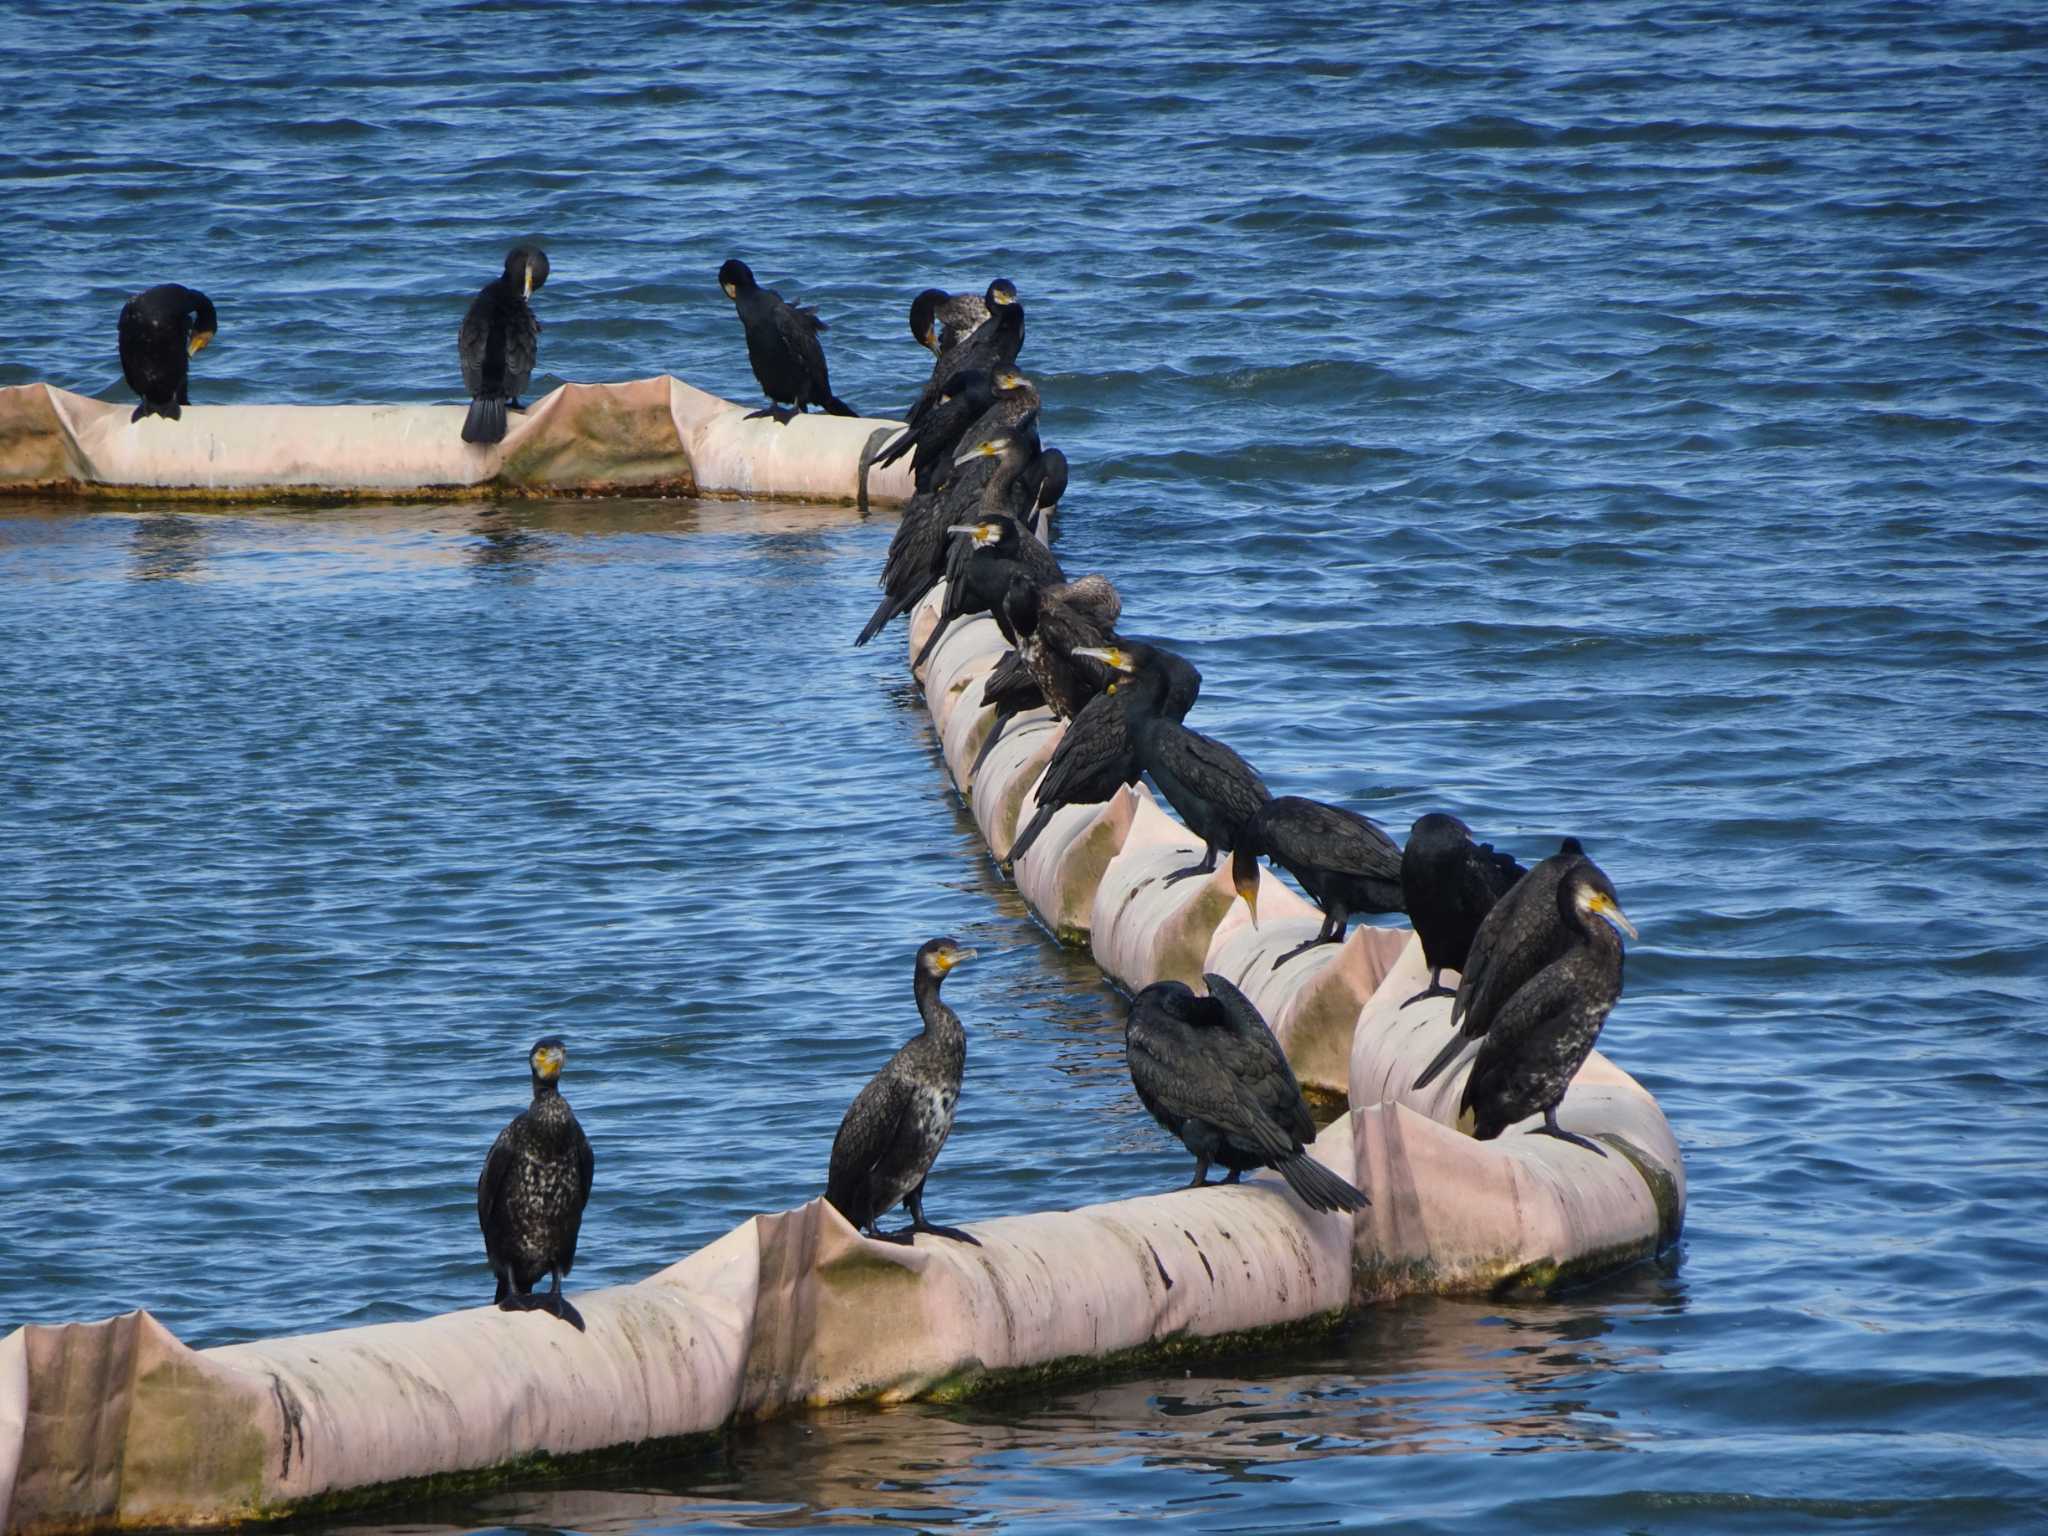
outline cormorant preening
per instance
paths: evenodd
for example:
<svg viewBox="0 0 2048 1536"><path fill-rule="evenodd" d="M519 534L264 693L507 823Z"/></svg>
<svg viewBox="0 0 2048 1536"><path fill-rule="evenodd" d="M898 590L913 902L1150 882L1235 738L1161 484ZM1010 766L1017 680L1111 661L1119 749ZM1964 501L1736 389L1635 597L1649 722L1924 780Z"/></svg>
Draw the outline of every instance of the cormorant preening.
<svg viewBox="0 0 2048 1536"><path fill-rule="evenodd" d="M1293 874L1324 915L1319 934L1274 960L1273 969L1316 945L1341 942L1351 915L1402 912L1401 850L1378 824L1357 813L1304 798L1285 795L1266 801L1243 826L1232 850L1233 884L1255 918L1261 854Z"/></svg>
<svg viewBox="0 0 2048 1536"><path fill-rule="evenodd" d="M1109 681L1106 667L1074 652L1108 645L1121 610L1120 598L1107 578L1092 574L1071 582L1041 587L1020 569L1012 574L999 611L1015 647L983 681L982 702L997 712L969 774L971 779L1001 736L1008 720L1028 709L1047 706L1058 720L1072 719Z"/></svg>
<svg viewBox="0 0 2048 1536"><path fill-rule="evenodd" d="M750 363L760 386L771 402L791 407L787 411L771 407L750 413L748 419L770 415L784 425L814 404L832 415L853 416L859 414L832 393L818 333L828 328L812 308L789 306L776 291L759 287L750 269L738 259L728 259L719 270L719 284L735 305L744 330Z"/></svg>
<svg viewBox="0 0 2048 1536"><path fill-rule="evenodd" d="M130 421L154 414L178 421L182 406L190 403L188 392L189 361L213 339L218 324L214 305L202 292L174 284L154 286L128 299L120 312L117 329L119 354L126 383L141 397Z"/></svg>
<svg viewBox="0 0 2048 1536"><path fill-rule="evenodd" d="M1077 648L1073 655L1107 666L1116 676L1077 713L1054 750L1034 793L1037 809L1000 860L1013 868L1063 807L1106 802L1124 785L1135 784L1144 772L1137 745L1140 732L1156 717L1180 721L1196 702L1201 682L1199 670L1176 654L1135 641L1121 641L1109 646Z"/></svg>
<svg viewBox="0 0 2048 1536"><path fill-rule="evenodd" d="M846 1219L871 1237L908 1243L921 1231L980 1246L969 1233L928 1223L922 1201L926 1178L952 1128L964 1069L966 1038L959 1017L940 998L941 983L950 970L975 954L950 937L930 940L916 956L914 992L925 1028L901 1047L856 1097L840 1124L832 1148L826 1198ZM878 1221L901 1202L910 1210L912 1227L887 1235L877 1230Z"/></svg>
<svg viewBox="0 0 2048 1536"><path fill-rule="evenodd" d="M1228 1169L1224 1183L1237 1182L1240 1172L1263 1167L1275 1168L1307 1206L1320 1212L1355 1211L1370 1202L1365 1195L1305 1151L1317 1133L1302 1092L1281 1048L1255 1006L1224 977L1204 975L1210 995L1201 998L1177 979L1153 983L1133 998L1127 1019L1126 1055L1134 1085L1147 1110L1198 1159L1189 1187L1203 1186L1212 1161Z"/></svg>
<svg viewBox="0 0 2048 1536"><path fill-rule="evenodd" d="M1635 939L1637 932L1622 911L1609 879L1589 858L1571 860L1554 890L1554 920L1568 936L1563 953L1518 987L1499 1009L1477 1053L1460 1102L1460 1125L1482 1140L1497 1137L1507 1126L1540 1111L1544 1124L1536 1130L1606 1156L1596 1143L1559 1127L1555 1109L1595 1043L1605 1019L1623 991L1623 950L1620 931Z"/></svg>
<svg viewBox="0 0 2048 1536"><path fill-rule="evenodd" d="M1137 738L1138 758L1158 789L1187 827L1206 844L1202 859L1165 877L1165 885L1215 871L1221 852L1233 851L1247 824L1272 797L1256 772L1229 746L1170 719L1150 717Z"/></svg>
<svg viewBox="0 0 2048 1536"><path fill-rule="evenodd" d="M968 294L950 295L939 289L926 289L913 298L909 318L911 333L919 343L940 360L990 317L989 305L984 297ZM1015 288L1005 278L998 281L1013 297Z"/></svg>
<svg viewBox="0 0 2048 1536"><path fill-rule="evenodd" d="M1472 939L1450 1014L1454 1034L1413 1085L1422 1090L1487 1033L1500 1008L1520 986L1563 953L1570 940L1569 931L1559 920L1554 901L1556 889L1573 863L1585 858L1579 840L1567 837L1556 855L1539 863L1512 886L1482 920Z"/></svg>
<svg viewBox="0 0 2048 1536"><path fill-rule="evenodd" d="M1043 539L1049 531L1051 516L1064 496L1069 484L1069 463L1063 452L1055 447L1041 450L1020 476L1020 484L1027 498L1030 510L1027 525Z"/></svg>
<svg viewBox="0 0 2048 1536"><path fill-rule="evenodd" d="M561 1279L572 1271L581 1219L593 1183L593 1152L573 1112L557 1086L566 1051L559 1037L537 1041L529 1055L533 1092L532 1103L501 1131L490 1149L477 1185L477 1207L486 1253L497 1278L496 1304L503 1311L545 1309L583 1331L581 1314L561 1295ZM551 1291L543 1297L530 1294L542 1274L551 1277Z"/></svg>
<svg viewBox="0 0 2048 1536"><path fill-rule="evenodd" d="M502 276L484 285L466 312L458 334L458 351L464 382L473 399L461 433L463 441L486 445L502 441L507 431L507 410L523 409L518 398L528 386L536 361L540 324L529 303L530 295L544 285L550 270L546 253L537 247L521 245L507 254Z"/></svg>
<svg viewBox="0 0 2048 1536"><path fill-rule="evenodd" d="M1474 844L1469 828L1454 816L1431 812L1414 821L1400 864L1400 879L1406 905L1432 976L1428 987L1406 1000L1404 1007L1433 996L1456 996L1440 979L1445 968L1463 973L1474 935L1484 917L1526 871L1514 858L1485 844Z"/></svg>
<svg viewBox="0 0 2048 1536"><path fill-rule="evenodd" d="M993 377L1014 367L1024 336L1024 312L1012 281L1001 277L991 283L984 297L990 318L951 349L943 352L935 363L933 373L906 414L906 423L915 428L935 403L946 381L960 371L974 369Z"/></svg>

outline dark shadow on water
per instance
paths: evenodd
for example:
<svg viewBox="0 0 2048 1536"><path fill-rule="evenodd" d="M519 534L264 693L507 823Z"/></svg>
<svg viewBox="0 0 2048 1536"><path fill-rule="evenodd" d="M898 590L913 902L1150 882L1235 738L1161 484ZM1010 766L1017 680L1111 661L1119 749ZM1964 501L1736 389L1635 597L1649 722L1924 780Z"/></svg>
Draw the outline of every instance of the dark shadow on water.
<svg viewBox="0 0 2048 1536"><path fill-rule="evenodd" d="M201 574L207 543L207 531L196 519L172 513L144 516L135 523L131 544L131 576L137 581L186 580Z"/></svg>

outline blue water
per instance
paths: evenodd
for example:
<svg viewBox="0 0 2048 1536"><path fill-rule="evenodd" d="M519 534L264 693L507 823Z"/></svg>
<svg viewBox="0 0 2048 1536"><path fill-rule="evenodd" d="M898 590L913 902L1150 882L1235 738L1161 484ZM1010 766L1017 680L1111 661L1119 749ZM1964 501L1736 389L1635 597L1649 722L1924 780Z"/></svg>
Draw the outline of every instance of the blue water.
<svg viewBox="0 0 2048 1536"><path fill-rule="evenodd" d="M745 1430L709 1457L372 1518L364 1531L554 1527L657 1535L763 1527L1270 1530L2011 1531L2048 1524L2043 845L2048 842L2047 25L1996 4L1409 6L1283 22L1246 8L487 6L14 4L0 13L1 384L46 379L119 399L113 317L129 292L179 279L217 300L221 338L195 365L195 401L454 399L460 312L519 237L549 248L539 384L672 372L752 399L738 327L713 278L727 254L824 309L836 390L866 412L900 410L923 374L903 316L917 288L1018 281L1048 437L1074 460L1060 555L1119 582L1132 628L1172 637L1205 671L1196 724L1231 741L1281 791L1343 800L1391 826L1446 808L1529 859L1576 832L1613 877L1643 936L1603 1044L1660 1097L1688 1154L1687 1237L1668 1259L1549 1302L1410 1302L1298 1350L949 1408L842 1411ZM599 1166L576 1282L622 1282L819 1185L838 1108L909 1028L908 957L939 931L998 951L948 984L972 1034L961 1122L930 1187L938 1221L1164 1188L1186 1169L1129 1094L1115 994L1034 928L948 794L896 631L853 652L890 524L842 510L660 503L226 511L9 504L0 528L0 1327L147 1306L197 1344L429 1313L487 1298L471 1195L483 1149L522 1098L525 1045L558 1031Z"/></svg>

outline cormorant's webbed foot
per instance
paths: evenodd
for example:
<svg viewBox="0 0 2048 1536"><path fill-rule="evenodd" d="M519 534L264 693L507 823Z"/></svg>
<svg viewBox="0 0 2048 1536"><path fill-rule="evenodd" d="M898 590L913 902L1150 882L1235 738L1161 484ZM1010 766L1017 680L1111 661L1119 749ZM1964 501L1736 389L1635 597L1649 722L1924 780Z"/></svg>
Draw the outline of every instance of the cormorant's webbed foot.
<svg viewBox="0 0 2048 1536"><path fill-rule="evenodd" d="M1418 1002L1434 997L1456 997L1456 990L1443 985L1441 978L1441 968L1434 968L1432 972L1429 986L1409 998L1400 1005L1404 1009Z"/></svg>
<svg viewBox="0 0 2048 1536"><path fill-rule="evenodd" d="M517 411L524 412L527 408L522 402L515 398L506 401L506 409L509 411Z"/></svg>
<svg viewBox="0 0 2048 1536"><path fill-rule="evenodd" d="M579 1332L587 1332L586 1325L579 1311L564 1297L557 1292L550 1297L550 1303L546 1309L558 1318L568 1323Z"/></svg>
<svg viewBox="0 0 2048 1536"><path fill-rule="evenodd" d="M1169 887L1191 877L1213 873L1215 866L1213 860L1205 860L1168 874L1162 882L1163 886Z"/></svg>
<svg viewBox="0 0 2048 1536"><path fill-rule="evenodd" d="M1231 1169L1220 1182L1226 1185L1240 1183L1240 1178L1241 1170L1235 1169Z"/></svg>
<svg viewBox="0 0 2048 1536"><path fill-rule="evenodd" d="M1545 1112L1545 1124L1533 1129L1530 1134L1544 1134L1591 1151L1604 1158L1608 1153L1590 1139L1564 1129L1557 1124L1554 1107Z"/></svg>
<svg viewBox="0 0 2048 1536"><path fill-rule="evenodd" d="M552 1310L549 1295L542 1293L516 1293L507 1296L497 1302L498 1310L510 1312L519 1312L541 1310Z"/></svg>
<svg viewBox="0 0 2048 1536"><path fill-rule="evenodd" d="M1318 934L1277 958L1273 963L1272 969L1277 970L1288 961L1312 949L1325 944L1339 942L1336 938Z"/></svg>
<svg viewBox="0 0 2048 1536"><path fill-rule="evenodd" d="M915 1228L909 1227L885 1232L877 1226L868 1228L864 1234L872 1240L910 1246L914 1242Z"/></svg>
<svg viewBox="0 0 2048 1536"><path fill-rule="evenodd" d="M772 417L778 424L786 425L796 416L794 411L777 407L771 404L760 409L747 413L743 420L752 420Z"/></svg>

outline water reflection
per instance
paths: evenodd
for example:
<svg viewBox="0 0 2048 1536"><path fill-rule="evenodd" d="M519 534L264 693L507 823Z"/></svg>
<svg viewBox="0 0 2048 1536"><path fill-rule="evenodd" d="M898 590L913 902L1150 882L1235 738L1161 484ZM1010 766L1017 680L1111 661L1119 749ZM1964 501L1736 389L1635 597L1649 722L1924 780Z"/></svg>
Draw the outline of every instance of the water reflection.
<svg viewBox="0 0 2048 1536"><path fill-rule="evenodd" d="M1684 1288L1669 1265L1645 1266L1581 1298L1518 1305L1420 1300L1364 1313L1343 1334L1281 1353L1196 1364L1180 1371L944 1407L841 1408L744 1428L696 1460L625 1470L582 1486L514 1490L413 1512L425 1523L352 1526L382 1536L424 1536L488 1526L604 1532L798 1528L844 1524L1040 1524L1052 1529L1098 1526L1129 1480L1140 1478L1153 1511L1192 1501L1267 1498L1344 1458L1454 1451L1517 1455L1549 1451L1628 1451L1636 1438L1600 1400L1628 1375L1662 1368L1661 1321L1685 1309Z"/></svg>
<svg viewBox="0 0 2048 1536"><path fill-rule="evenodd" d="M494 508L485 512L477 524L478 539L469 546L469 560L472 570L479 576L524 583L533 581L541 563L553 549L553 541L514 520L509 514Z"/></svg>
<svg viewBox="0 0 2048 1536"><path fill-rule="evenodd" d="M130 545L131 576L137 581L184 580L199 576L207 550L207 535L197 518L167 512L140 517L134 524Z"/></svg>

